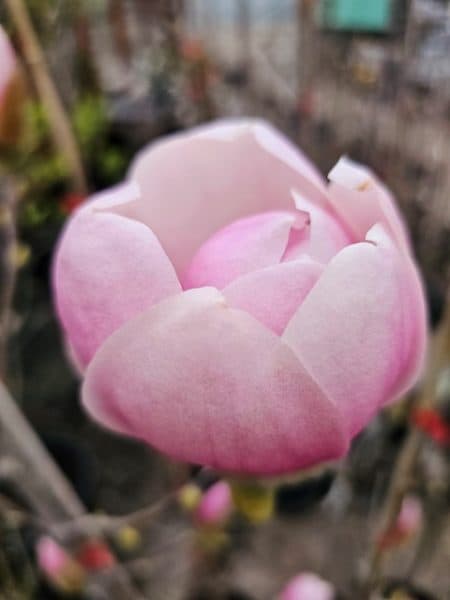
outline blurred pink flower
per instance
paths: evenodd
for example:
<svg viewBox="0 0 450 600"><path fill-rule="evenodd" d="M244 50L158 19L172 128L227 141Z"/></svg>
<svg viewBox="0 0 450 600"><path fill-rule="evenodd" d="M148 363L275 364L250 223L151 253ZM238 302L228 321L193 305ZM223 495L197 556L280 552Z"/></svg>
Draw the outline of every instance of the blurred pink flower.
<svg viewBox="0 0 450 600"><path fill-rule="evenodd" d="M6 92L12 80L16 70L17 65L14 51L8 37L0 24L0 109L6 94Z"/></svg>
<svg viewBox="0 0 450 600"><path fill-rule="evenodd" d="M229 484L224 481L219 481L206 490L196 510L195 516L197 521L203 525L221 525L227 520L231 513L233 506L231 490Z"/></svg>
<svg viewBox="0 0 450 600"><path fill-rule="evenodd" d="M335 597L335 592L333 586L323 579L312 573L301 573L292 579L283 590L278 600L333 600Z"/></svg>
<svg viewBox="0 0 450 600"><path fill-rule="evenodd" d="M343 157L331 171L328 186L310 161L274 128L258 119L216 122L157 142L139 153L125 183L92 198L71 216L56 253L53 275L57 309L75 362L87 368L82 394L85 407L96 420L118 432L140 438L173 458L235 473L270 475L295 471L345 455L351 440L384 405L396 399L415 383L424 357L426 331L424 297L404 227L390 193L368 169Z"/></svg>
<svg viewBox="0 0 450 600"><path fill-rule="evenodd" d="M64 549L50 537L45 536L40 538L36 547L37 561L39 567L44 574L51 578L58 576L70 560L70 557Z"/></svg>
<svg viewBox="0 0 450 600"><path fill-rule="evenodd" d="M418 498L414 496L406 496L403 500L397 520L397 527L406 533L412 534L418 530L421 525L423 516L422 504Z"/></svg>
<svg viewBox="0 0 450 600"><path fill-rule="evenodd" d="M384 550L390 549L400 545L409 540L418 531L422 524L423 518L423 511L421 502L416 496L406 496L403 500L397 519L393 526L382 534L378 541L378 545Z"/></svg>
<svg viewBox="0 0 450 600"><path fill-rule="evenodd" d="M36 547L36 558L39 569L53 587L69 593L78 592L84 587L86 574L84 570L79 563L75 560L54 540L50 537L44 536L38 540Z"/></svg>

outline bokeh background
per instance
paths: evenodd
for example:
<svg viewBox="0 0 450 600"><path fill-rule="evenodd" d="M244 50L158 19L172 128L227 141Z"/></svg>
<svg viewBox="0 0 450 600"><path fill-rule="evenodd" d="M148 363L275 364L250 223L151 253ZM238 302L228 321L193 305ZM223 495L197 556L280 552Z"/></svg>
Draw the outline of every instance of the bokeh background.
<svg viewBox="0 0 450 600"><path fill-rule="evenodd" d="M122 516L153 503L192 474L139 444L108 434L89 421L78 405L78 382L66 359L51 300L49 281L52 252L65 219L87 195L122 180L134 152L153 139L215 118L246 115L269 119L305 150L325 175L343 153L372 167L394 192L409 226L416 255L426 282L433 325L439 322L450 277L450 3L446 0L31 0L1 0L0 21L13 41L21 62L22 80L16 103L25 99L22 115L0 125L0 197L15 221L1 220L2 252L13 250L13 265L2 263L2 302L11 306L7 330L2 329L3 373L11 394L88 509ZM140 531L140 546L123 560L142 597L155 599L273 599L287 579L300 570L314 570L333 582L345 599L370 597L357 585L365 577L377 522L399 454L409 433L408 400L397 409L379 417L358 440L344 467L320 472L301 485L285 485L277 496L275 516L262 525L235 522L221 551L198 552L188 518L172 504ZM383 563L383 579L373 598L450 598L450 541L448 444L425 439L412 469L412 489L423 500L427 530L417 540L390 551ZM0 504L0 598L60 598L33 573L34 526L16 526L2 500ZM0 429L0 495L33 509L34 485L40 474L26 469L17 481L8 470L15 453L7 434ZM53 133L55 118L38 78L46 68L59 95L78 148L83 174L76 173ZM17 4L24 6L44 55L36 60L24 40ZM423 587L431 596L393 596L392 578ZM450 382L438 392L442 419L450 418Z"/></svg>

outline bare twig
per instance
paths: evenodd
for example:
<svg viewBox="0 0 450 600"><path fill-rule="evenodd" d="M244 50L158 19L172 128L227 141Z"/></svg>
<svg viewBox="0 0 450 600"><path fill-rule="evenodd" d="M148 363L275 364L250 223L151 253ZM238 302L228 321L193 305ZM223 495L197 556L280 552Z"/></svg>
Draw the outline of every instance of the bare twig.
<svg viewBox="0 0 450 600"><path fill-rule="evenodd" d="M21 42L23 54L29 69L39 97L48 114L52 137L55 145L66 161L73 184L75 190L83 194L87 192L87 183L77 143L72 130L70 122L48 69L43 52L36 34L25 4L23 0L6 0L6 4L13 22L17 30Z"/></svg>
<svg viewBox="0 0 450 600"><path fill-rule="evenodd" d="M15 267L13 259L13 253L15 248L16 240L14 220L14 208L13 195L10 182L7 178L3 178L0 183L0 378L4 378L6 370L6 353L12 300L15 281Z"/></svg>
<svg viewBox="0 0 450 600"><path fill-rule="evenodd" d="M50 527L55 536L65 539L69 538L73 535L85 534L106 535L110 534L126 525L141 526L145 525L152 521L168 508L175 498L176 492L171 492L155 503L127 515L115 516L100 514L86 514L63 522L50 525Z"/></svg>
<svg viewBox="0 0 450 600"><path fill-rule="evenodd" d="M86 511L70 485L61 473L33 430L26 421L5 387L0 383L0 447L4 456L11 455L17 460L19 467L19 479L22 483L21 490L37 514L45 520L51 521L57 518L75 518L80 516Z"/></svg>
<svg viewBox="0 0 450 600"><path fill-rule="evenodd" d="M412 486L414 469L422 447L423 434L415 428L410 431L397 460L391 482L381 514L379 533L390 530L396 522L405 495ZM429 406L433 405L436 392L436 383L442 368L448 360L450 349L450 298L446 307L446 312L440 325L433 338L430 351L429 364L420 395L415 403L412 403L411 408ZM374 586L380 578L385 553L377 542L378 534L374 541L369 559L369 568L368 587Z"/></svg>

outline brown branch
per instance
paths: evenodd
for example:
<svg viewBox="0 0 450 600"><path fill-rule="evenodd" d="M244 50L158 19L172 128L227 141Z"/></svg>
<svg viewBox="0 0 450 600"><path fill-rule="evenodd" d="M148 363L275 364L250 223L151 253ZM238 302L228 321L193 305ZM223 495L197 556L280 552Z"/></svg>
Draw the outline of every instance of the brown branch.
<svg viewBox="0 0 450 600"><path fill-rule="evenodd" d="M108 535L126 525L141 526L147 524L160 515L165 510L169 507L176 497L176 492L172 492L153 504L126 515L114 516L102 514L85 514L79 517L63 522L50 525L51 530L55 536L63 539L67 539L73 536L77 536L81 533L85 535Z"/></svg>
<svg viewBox="0 0 450 600"><path fill-rule="evenodd" d="M56 148L65 159L75 190L82 194L87 193L87 185L84 171L78 147L70 122L52 79L41 47L26 7L24 0L6 0L6 4L13 22L17 30L21 43L23 54L29 69L39 97L48 115L53 141Z"/></svg>

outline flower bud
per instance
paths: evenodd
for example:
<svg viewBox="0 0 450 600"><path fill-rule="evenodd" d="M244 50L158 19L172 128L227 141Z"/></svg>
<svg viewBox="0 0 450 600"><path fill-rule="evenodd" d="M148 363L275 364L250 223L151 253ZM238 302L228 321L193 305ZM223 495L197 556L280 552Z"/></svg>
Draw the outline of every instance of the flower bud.
<svg viewBox="0 0 450 600"><path fill-rule="evenodd" d="M335 596L335 590L331 584L313 573L301 573L293 578L282 591L279 600L334 600Z"/></svg>
<svg viewBox="0 0 450 600"><path fill-rule="evenodd" d="M198 523L202 525L211 526L221 525L225 523L230 516L233 506L231 490L229 484L224 481L219 481L206 490L196 510L195 516Z"/></svg>
<svg viewBox="0 0 450 600"><path fill-rule="evenodd" d="M39 538L36 548L36 556L38 567L52 587L66 593L75 593L79 592L84 588L86 576L85 572L81 565L75 560L54 540L47 536Z"/></svg>

